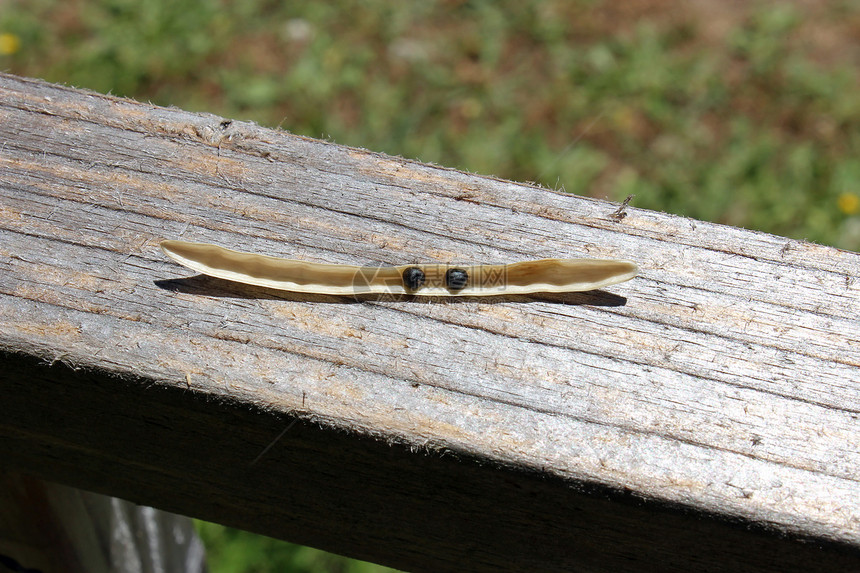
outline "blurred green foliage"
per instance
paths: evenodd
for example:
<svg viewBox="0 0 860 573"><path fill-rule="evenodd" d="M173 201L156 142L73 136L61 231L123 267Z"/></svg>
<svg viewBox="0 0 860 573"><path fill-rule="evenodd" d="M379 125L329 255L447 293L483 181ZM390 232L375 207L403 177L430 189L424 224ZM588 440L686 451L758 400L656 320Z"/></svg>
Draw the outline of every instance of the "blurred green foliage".
<svg viewBox="0 0 860 573"><path fill-rule="evenodd" d="M304 3L270 1L136 0L6 0L0 19L0 31L20 39L21 49L0 57L0 65L13 72L170 105L251 120L303 134L468 170L616 200L635 193L635 205L855 249L860 248L860 107L855 49L821 62L808 50L809 26L826 26L826 33L839 33L841 23L848 42L860 24L860 5L852 0L826 2L813 14L804 13L804 3L763 3L721 8L735 13L728 30L714 36L709 19L666 2L639 2L635 10L606 1L439 0L419 3L393 3L380 0Z"/></svg>
<svg viewBox="0 0 860 573"><path fill-rule="evenodd" d="M716 12L699 14L681 0L617 3L606 0L479 0L280 2L273 0L0 0L0 67L11 72L178 107L251 120L297 133L467 170L618 200L635 193L635 205L860 250L860 118L856 34L860 26L860 4L855 0L819 2L695 3ZM313 565L312 551L201 523L215 571L372 571L356 565ZM815 51L813 39L828 38L837 49Z"/></svg>
<svg viewBox="0 0 860 573"><path fill-rule="evenodd" d="M292 544L207 522L196 521L197 529L206 547L208 560L211 573L387 573L395 570L370 563L350 559L315 549Z"/></svg>

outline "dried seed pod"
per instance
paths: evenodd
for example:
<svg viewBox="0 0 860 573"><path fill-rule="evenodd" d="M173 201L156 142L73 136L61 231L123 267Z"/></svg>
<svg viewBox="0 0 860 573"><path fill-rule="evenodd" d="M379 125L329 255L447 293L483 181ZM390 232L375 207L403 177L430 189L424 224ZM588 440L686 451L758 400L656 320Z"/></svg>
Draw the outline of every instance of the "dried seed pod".
<svg viewBox="0 0 860 573"><path fill-rule="evenodd" d="M481 296L588 291L623 282L636 276L639 270L633 262L621 260L577 259L545 259L498 265L453 266L441 264L425 264L379 267L315 263L236 251L210 244L170 240L161 242L163 252L176 262L202 274L246 284L295 292L335 295L380 294L409 294L427 296Z"/></svg>

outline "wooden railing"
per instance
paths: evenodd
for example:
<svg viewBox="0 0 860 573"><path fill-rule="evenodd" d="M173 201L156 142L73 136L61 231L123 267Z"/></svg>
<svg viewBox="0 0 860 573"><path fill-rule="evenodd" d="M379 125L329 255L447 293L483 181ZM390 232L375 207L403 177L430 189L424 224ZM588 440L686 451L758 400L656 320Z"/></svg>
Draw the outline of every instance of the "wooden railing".
<svg viewBox="0 0 860 573"><path fill-rule="evenodd" d="M824 246L627 207L466 173L301 137L223 118L155 106L0 74L0 459L6 469L409 570L764 571L847 570L860 564L860 256ZM640 264L640 278L592 293L445 300L342 298L271 291L188 274L161 254L157 243L166 237L209 242L232 248L323 262L398 264L417 262L501 263L548 257L624 258Z"/></svg>

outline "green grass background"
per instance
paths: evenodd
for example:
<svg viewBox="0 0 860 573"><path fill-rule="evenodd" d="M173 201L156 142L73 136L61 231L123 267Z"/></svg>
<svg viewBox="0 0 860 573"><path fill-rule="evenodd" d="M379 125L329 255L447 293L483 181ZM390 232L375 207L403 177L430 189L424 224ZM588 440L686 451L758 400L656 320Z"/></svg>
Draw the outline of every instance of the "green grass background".
<svg viewBox="0 0 860 573"><path fill-rule="evenodd" d="M634 205L860 251L860 0L773 2L691 2L687 0L472 0L285 2L274 0L0 0L0 70L125 96L247 120L297 133L467 170L613 200L635 193ZM383 571L376 567L202 523L214 573L264 571Z"/></svg>

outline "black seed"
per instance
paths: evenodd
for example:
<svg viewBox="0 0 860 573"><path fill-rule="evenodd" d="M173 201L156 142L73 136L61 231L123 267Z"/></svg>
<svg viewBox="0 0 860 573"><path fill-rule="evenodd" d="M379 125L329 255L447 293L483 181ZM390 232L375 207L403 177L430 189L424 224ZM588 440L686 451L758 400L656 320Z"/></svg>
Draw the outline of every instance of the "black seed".
<svg viewBox="0 0 860 573"><path fill-rule="evenodd" d="M409 267L403 271L403 280L407 289L411 290L415 290L421 287L425 281L425 274L419 267Z"/></svg>
<svg viewBox="0 0 860 573"><path fill-rule="evenodd" d="M468 281L468 273L462 269L452 268L447 270L445 277L446 283L449 288L455 290L459 290L464 288Z"/></svg>

